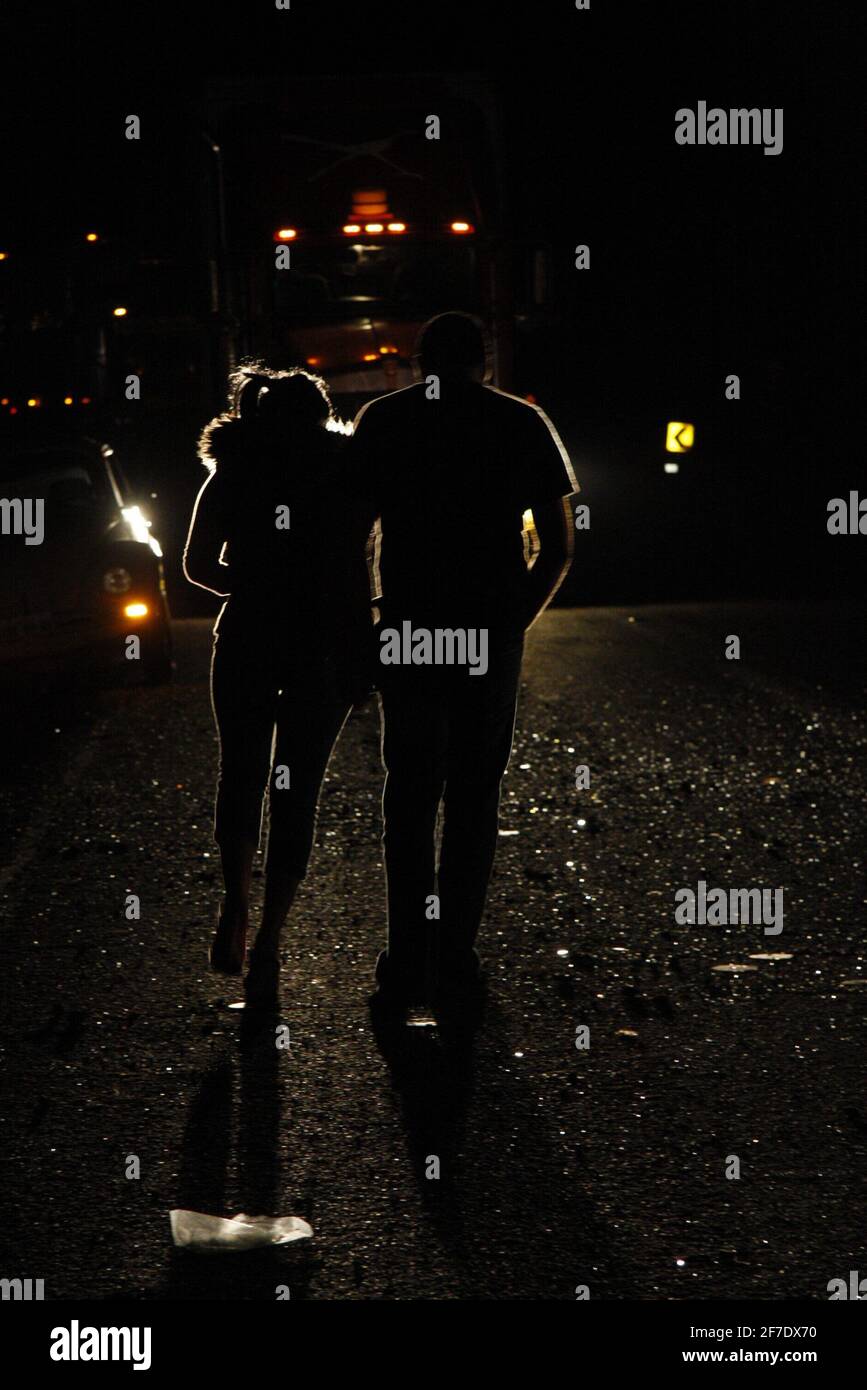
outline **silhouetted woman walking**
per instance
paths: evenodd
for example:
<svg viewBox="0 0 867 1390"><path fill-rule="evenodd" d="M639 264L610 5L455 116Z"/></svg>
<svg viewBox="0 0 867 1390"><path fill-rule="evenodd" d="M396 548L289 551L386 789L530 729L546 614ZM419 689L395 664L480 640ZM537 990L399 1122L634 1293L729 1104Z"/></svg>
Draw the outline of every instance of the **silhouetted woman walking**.
<svg viewBox="0 0 867 1390"><path fill-rule="evenodd" d="M232 379L236 409L213 420L202 433L198 451L210 474L196 499L184 556L184 573L191 582L227 598L216 623L211 678L212 703L221 742L214 833L221 852L225 894L211 949L212 968L237 975L245 962L251 871L260 836L264 791L269 786L269 825L263 914L245 987L249 1003L277 1003L280 933L311 854L319 790L332 750L353 702L365 694L366 645L370 637L369 591L364 551L366 524L338 492L337 471L343 435L336 431L325 382L305 371L273 372L257 364L242 367Z"/></svg>

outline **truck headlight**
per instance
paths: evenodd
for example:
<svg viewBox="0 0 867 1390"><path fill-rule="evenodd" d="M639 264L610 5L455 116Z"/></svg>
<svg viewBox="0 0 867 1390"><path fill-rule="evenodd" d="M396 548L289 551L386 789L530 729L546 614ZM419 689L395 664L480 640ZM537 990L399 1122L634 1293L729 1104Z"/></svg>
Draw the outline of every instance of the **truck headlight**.
<svg viewBox="0 0 867 1390"><path fill-rule="evenodd" d="M106 571L103 577L103 589L110 594L122 594L128 591L132 585L132 576L126 568L118 566Z"/></svg>

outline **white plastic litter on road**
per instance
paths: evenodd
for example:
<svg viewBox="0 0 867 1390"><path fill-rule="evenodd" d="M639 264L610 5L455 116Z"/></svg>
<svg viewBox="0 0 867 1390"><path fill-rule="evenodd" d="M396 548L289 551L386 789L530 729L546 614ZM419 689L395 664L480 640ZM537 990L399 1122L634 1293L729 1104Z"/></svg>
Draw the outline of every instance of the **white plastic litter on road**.
<svg viewBox="0 0 867 1390"><path fill-rule="evenodd" d="M169 1213L173 1240L176 1246L204 1252L239 1251L284 1244L313 1236L313 1229L305 1220L294 1216L286 1217L251 1216L242 1213L230 1218L176 1208Z"/></svg>

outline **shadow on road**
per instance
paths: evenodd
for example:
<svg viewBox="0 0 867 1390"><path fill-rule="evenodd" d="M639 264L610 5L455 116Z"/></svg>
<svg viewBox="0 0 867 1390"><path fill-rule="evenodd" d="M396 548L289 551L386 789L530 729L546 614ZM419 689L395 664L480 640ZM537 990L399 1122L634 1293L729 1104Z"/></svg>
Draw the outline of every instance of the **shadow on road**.
<svg viewBox="0 0 867 1390"><path fill-rule="evenodd" d="M238 1067L237 1179L230 1182L233 1120L233 1094L237 1064L228 1056L203 1074L191 1103L184 1135L176 1204L180 1208L220 1215L302 1215L309 1220L307 1211L287 1213L279 1209L281 1189L280 1127L282 1092L274 1028L279 1016L262 1013L242 1016ZM222 1251L207 1256L173 1247L165 1282L145 1296L173 1300L246 1298L274 1301L281 1286L289 1286L291 1299L306 1299L312 1265L307 1247L294 1245L241 1252Z"/></svg>
<svg viewBox="0 0 867 1390"><path fill-rule="evenodd" d="M375 1041L390 1071L413 1172L426 1213L450 1259L456 1282L451 1295L458 1299L538 1298L547 1285L551 1299L574 1299L577 1284L589 1285L591 1296L611 1296L619 1282L612 1273L611 1237L582 1188L581 1175L550 1142L544 1114L535 1125L516 1127L516 1119L534 1112L533 1097L515 1094L515 1082L503 1084L487 1060L481 1066L476 1037L471 1032L439 1035L438 1030L385 1024L372 1013ZM488 1004L485 1028L487 1053L503 1028L497 1011ZM439 1178L431 1178L433 1156L439 1159Z"/></svg>

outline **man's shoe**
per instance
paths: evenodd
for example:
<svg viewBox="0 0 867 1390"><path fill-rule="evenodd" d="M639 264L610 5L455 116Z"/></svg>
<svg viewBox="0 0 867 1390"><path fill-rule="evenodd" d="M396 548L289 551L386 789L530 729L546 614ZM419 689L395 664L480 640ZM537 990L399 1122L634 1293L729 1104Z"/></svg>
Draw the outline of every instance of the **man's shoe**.
<svg viewBox="0 0 867 1390"><path fill-rule="evenodd" d="M250 967L244 983L245 1002L249 1008L278 1009L280 1001L279 987L280 971L280 958L276 952L268 954L257 953L255 945L250 954Z"/></svg>
<svg viewBox="0 0 867 1390"><path fill-rule="evenodd" d="M482 1015L486 1001L486 984L479 955L472 949L458 956L450 954L441 956L435 998L437 1010L451 1018L470 1021Z"/></svg>
<svg viewBox="0 0 867 1390"><path fill-rule="evenodd" d="M378 957L374 973L378 989L373 997L374 1003L378 1006L398 1011L404 1011L415 1004L423 1003L426 995L424 966L418 965L408 970L395 971L389 959L387 951L382 951Z"/></svg>
<svg viewBox="0 0 867 1390"><path fill-rule="evenodd" d="M466 988L479 984L483 978L481 959L474 947L462 952L441 951L439 960L438 977L439 983L447 988Z"/></svg>

